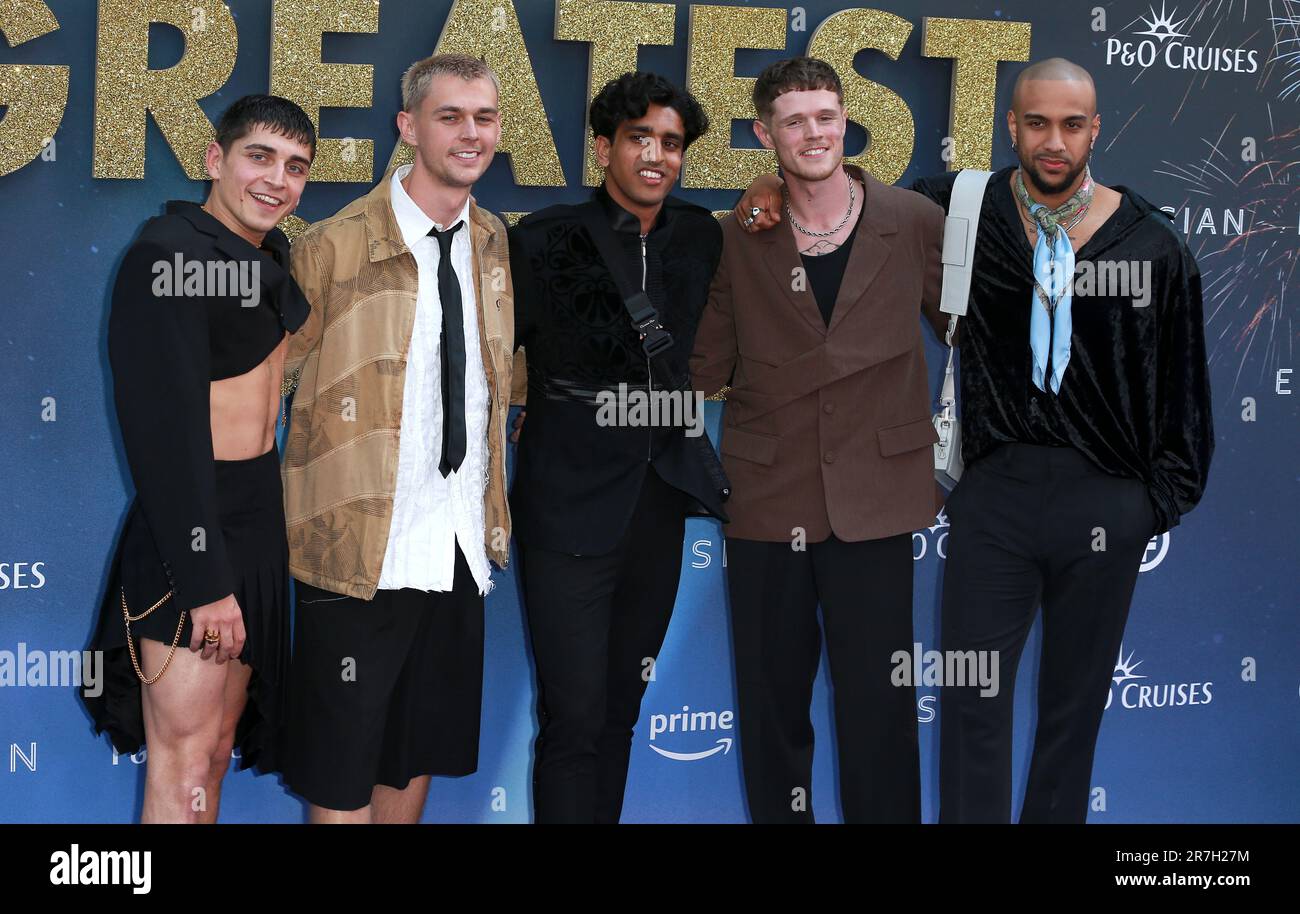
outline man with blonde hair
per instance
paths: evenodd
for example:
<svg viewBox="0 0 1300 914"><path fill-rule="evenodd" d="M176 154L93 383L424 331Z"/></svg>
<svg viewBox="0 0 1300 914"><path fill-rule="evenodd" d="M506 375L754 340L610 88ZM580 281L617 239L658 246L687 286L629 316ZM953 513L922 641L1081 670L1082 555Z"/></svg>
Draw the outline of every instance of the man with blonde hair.
<svg viewBox="0 0 1300 914"><path fill-rule="evenodd" d="M513 305L505 227L476 204L470 190L492 161L500 133L497 78L483 61L463 55L437 55L414 64L405 75L397 127L415 157L334 216L313 225L293 247L293 273L313 305L312 318L290 347L285 386L297 388L284 468L291 573L298 582L291 708L285 767L286 784L310 802L312 822L418 822L432 775L463 776L477 769L483 657L483 596L491 587L489 558L505 568L510 534L504 456L512 371Z"/></svg>

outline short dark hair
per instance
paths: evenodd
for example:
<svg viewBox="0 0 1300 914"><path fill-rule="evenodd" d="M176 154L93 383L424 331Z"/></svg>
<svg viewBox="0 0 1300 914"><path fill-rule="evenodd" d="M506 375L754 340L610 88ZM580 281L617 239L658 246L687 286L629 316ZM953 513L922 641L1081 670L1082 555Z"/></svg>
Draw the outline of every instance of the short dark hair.
<svg viewBox="0 0 1300 914"><path fill-rule="evenodd" d="M242 139L260 125L276 133L309 146L313 161L316 155L317 137L315 128L309 116L296 104L282 97L263 94L254 94L241 97L229 106L220 118L216 130L216 140L224 152L229 152L232 144Z"/></svg>
<svg viewBox="0 0 1300 914"><path fill-rule="evenodd" d="M693 96L657 74L638 71L624 74L606 84L591 103L589 114L590 125L594 136L603 136L613 141L618 126L626 121L643 117L652 103L674 109L681 117L685 129L684 150L709 129L709 122L704 110Z"/></svg>
<svg viewBox="0 0 1300 914"><path fill-rule="evenodd" d="M841 80L833 67L821 60L809 57L795 57L778 61L765 68L757 78L753 91L753 104L759 118L764 121L770 116L774 100L781 95L793 91L829 90L835 92L842 102L843 92Z"/></svg>

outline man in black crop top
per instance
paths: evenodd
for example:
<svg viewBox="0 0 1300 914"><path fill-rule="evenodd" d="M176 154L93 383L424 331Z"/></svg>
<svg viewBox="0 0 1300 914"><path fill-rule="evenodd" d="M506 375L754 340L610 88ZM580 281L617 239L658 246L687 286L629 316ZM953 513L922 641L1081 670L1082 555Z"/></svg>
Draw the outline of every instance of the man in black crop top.
<svg viewBox="0 0 1300 914"><path fill-rule="evenodd" d="M628 73L604 87L591 106L591 125L606 181L586 204L552 206L525 218L509 233L516 308L516 341L528 351L528 419L521 437L511 502L521 578L538 674L540 727L534 765L535 822L617 823L623 802L633 727L674 607L681 566L685 519L696 505L714 517L723 517L721 489L706 464L717 465L690 390L673 390L669 376L684 381L695 330L721 250L721 231L710 212L670 196L688 146L708 128L707 118L694 98L653 73ZM619 270L628 289L644 293L673 342L653 367L611 270ZM676 397L682 413L636 421L632 409L657 393ZM608 262L593 239L593 231L603 238L615 263Z"/></svg>
<svg viewBox="0 0 1300 914"><path fill-rule="evenodd" d="M132 754L146 741L149 749L142 819L147 822L215 822L222 783L237 738L243 766L276 771L276 736L283 719L289 644L287 550L275 435L286 338L306 321L310 306L288 271L289 241L276 224L296 209L317 147L313 122L295 103L263 94L240 99L224 114L205 158L212 186L204 205L172 200L163 215L149 220L124 257L113 288L108 344L122 442L136 490L116 553L93 647L104 652L107 685L99 697L84 697L98 733L107 730L117 751Z"/></svg>

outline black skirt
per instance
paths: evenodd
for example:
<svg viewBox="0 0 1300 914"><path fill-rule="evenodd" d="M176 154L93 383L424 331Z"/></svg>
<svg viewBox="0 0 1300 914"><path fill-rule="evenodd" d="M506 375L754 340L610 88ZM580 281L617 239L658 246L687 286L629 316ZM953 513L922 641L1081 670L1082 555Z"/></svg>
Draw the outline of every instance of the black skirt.
<svg viewBox="0 0 1300 914"><path fill-rule="evenodd" d="M251 667L247 703L236 729L235 744L239 748L241 770L255 765L262 773L278 771L277 750L287 708L286 690L290 652L290 617L288 605L288 556L278 449L274 448L261 456L241 461L215 461L217 494L231 577L246 631L246 642L238 660ZM136 753L145 742L140 686L128 649L122 605L122 587L132 617L141 614L171 589L138 500L131 507L117 549L91 650L103 651L103 688L97 697L82 696L98 733L107 732L115 749L122 754ZM141 639L148 638L170 646L175 638L182 608L170 599L144 618L131 623L131 638L139 658ZM188 651L192 635L192 622L187 611L175 651ZM143 669L146 676L155 675L156 669Z"/></svg>

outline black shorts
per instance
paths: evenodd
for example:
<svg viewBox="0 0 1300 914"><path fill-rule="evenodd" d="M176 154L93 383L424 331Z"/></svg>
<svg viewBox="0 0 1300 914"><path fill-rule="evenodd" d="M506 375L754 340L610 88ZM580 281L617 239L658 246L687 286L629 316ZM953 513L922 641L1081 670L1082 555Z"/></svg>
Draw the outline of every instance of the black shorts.
<svg viewBox="0 0 1300 914"><path fill-rule="evenodd" d="M296 581L295 624L290 705L283 770L286 786L315 805L332 810L356 810L369 804L374 785L403 789L412 778L423 775L464 776L477 771L483 673L484 603L465 559L457 547L453 591L446 593L410 589L377 591L372 601L330 592Z"/></svg>
<svg viewBox="0 0 1300 914"><path fill-rule="evenodd" d="M278 449L274 448L262 455L242 461L214 460L217 501L235 595L242 614L247 639L238 660L251 667L247 704L236 729L235 742L243 769L255 765L264 773L278 770L277 749L287 708L285 688L289 664L290 640L288 556ZM104 651L104 681L100 695L82 697L98 732L107 732L115 748L122 754L135 753L145 742L140 683L129 656L120 599L124 587L132 615L140 613L168 591L168 581L138 501L132 506L119 541L91 650ZM182 608L170 599L131 626L131 638L139 654L141 638L155 640L169 647L176 638ZM191 616L186 612L175 651L188 651L192 635ZM145 675L154 676L156 669L144 669Z"/></svg>

